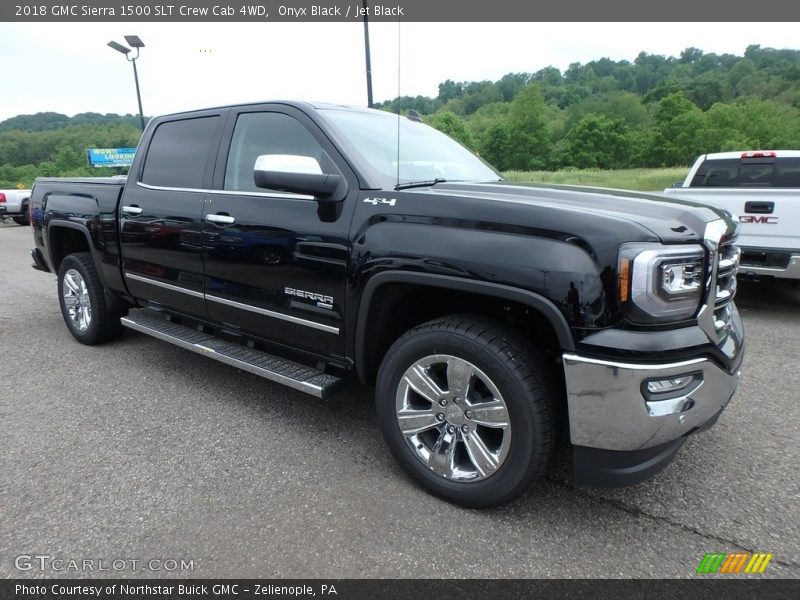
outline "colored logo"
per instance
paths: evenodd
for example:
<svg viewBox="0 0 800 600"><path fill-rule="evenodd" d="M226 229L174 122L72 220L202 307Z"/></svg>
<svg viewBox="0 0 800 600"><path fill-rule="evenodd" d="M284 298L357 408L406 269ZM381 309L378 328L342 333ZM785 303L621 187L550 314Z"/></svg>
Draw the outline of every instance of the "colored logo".
<svg viewBox="0 0 800 600"><path fill-rule="evenodd" d="M712 574L721 573L725 574L740 573L763 573L774 555L771 553L756 553L743 552L739 553L706 553L695 573L702 574Z"/></svg>

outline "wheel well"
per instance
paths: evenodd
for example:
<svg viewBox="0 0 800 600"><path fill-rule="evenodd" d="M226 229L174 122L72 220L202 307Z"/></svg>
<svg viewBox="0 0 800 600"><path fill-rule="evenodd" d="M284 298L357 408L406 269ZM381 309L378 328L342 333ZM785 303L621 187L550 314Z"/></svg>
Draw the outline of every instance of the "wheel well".
<svg viewBox="0 0 800 600"><path fill-rule="evenodd" d="M78 252L87 252L91 250L86 236L79 230L66 227L58 227L50 231L49 236L49 252L52 263L53 270L57 273L62 261L67 255Z"/></svg>
<svg viewBox="0 0 800 600"><path fill-rule="evenodd" d="M558 338L549 320L539 311L522 303L486 295L430 286L404 283L389 283L379 287L371 298L362 357L365 362L362 372L368 382L373 382L383 358L391 345L405 332L417 325L450 314L469 314L485 316L509 324L541 349L558 354L559 348Z"/></svg>

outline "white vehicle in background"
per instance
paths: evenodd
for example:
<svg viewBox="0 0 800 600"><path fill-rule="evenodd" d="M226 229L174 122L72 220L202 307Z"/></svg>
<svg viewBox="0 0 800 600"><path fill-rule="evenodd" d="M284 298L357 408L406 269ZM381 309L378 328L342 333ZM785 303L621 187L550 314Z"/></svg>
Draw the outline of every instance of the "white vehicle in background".
<svg viewBox="0 0 800 600"><path fill-rule="evenodd" d="M0 220L10 216L18 225L29 225L29 220L28 207L31 190L21 189L14 189L10 190L0 190Z"/></svg>
<svg viewBox="0 0 800 600"><path fill-rule="evenodd" d="M800 150L777 150L715 153L700 156L694 164L684 182L665 190L665 194L696 201L725 209L734 215L740 223L739 246L743 252L738 275L748 277L773 277L800 280Z"/></svg>

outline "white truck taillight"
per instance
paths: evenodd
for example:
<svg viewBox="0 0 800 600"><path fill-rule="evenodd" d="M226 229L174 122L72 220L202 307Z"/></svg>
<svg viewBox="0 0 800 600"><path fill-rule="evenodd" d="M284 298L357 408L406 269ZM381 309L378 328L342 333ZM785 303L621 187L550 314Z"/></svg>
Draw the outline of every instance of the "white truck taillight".
<svg viewBox="0 0 800 600"><path fill-rule="evenodd" d="M0 193L0 203L5 203L6 201L6 196L4 193Z"/></svg>

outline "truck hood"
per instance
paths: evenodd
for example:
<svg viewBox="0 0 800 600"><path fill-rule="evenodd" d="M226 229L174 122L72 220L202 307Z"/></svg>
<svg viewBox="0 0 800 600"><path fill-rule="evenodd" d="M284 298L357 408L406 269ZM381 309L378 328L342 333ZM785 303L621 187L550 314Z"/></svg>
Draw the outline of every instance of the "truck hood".
<svg viewBox="0 0 800 600"><path fill-rule="evenodd" d="M605 188L596 188L580 186L535 184L459 183L455 182L438 184L427 192L439 195L449 195L491 202L529 205L540 210L545 209L549 213L570 212L593 217L598 228L608 221L626 221L637 224L648 230L664 243L675 243L702 240L707 223L727 216L725 211L695 202L661 195Z"/></svg>

